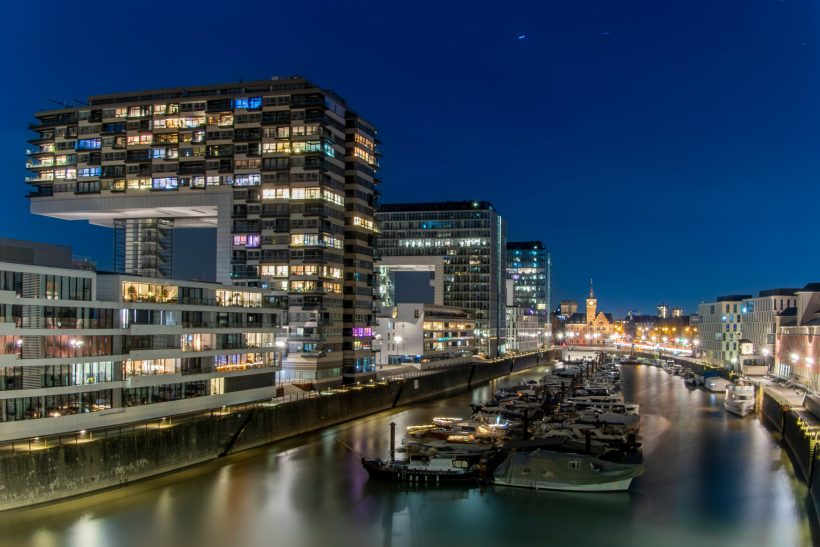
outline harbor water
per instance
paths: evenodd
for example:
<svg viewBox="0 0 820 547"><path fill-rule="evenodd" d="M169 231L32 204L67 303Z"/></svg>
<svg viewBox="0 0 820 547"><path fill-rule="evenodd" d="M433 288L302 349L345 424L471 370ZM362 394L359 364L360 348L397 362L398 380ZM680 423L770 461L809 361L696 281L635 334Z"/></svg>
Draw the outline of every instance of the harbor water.
<svg viewBox="0 0 820 547"><path fill-rule="evenodd" d="M807 511L807 489L796 478L786 454L755 417L737 418L724 412L721 395L686 389L682 379L643 365L621 367L625 399L641 403L645 474L634 481L629 494L587 494L534 491L503 487L416 487L371 481L359 462L361 455L386 457L389 447L389 423L394 420L400 433L409 425L428 422L435 416L468 416L470 403L487 401L496 388L544 375L545 367L506 377L462 395L385 412L170 475L107 492L45 506L0 514L0 545L50 547L175 546L435 546L559 545L564 546L808 546L812 540Z"/></svg>

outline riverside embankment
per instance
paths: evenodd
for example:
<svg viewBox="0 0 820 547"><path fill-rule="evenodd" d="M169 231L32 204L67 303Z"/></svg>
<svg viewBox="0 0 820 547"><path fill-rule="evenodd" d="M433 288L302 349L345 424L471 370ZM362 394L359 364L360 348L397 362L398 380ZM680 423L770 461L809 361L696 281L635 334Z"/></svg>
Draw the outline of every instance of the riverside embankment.
<svg viewBox="0 0 820 547"><path fill-rule="evenodd" d="M477 362L430 371L407 374L376 383L283 399L269 399L188 416L178 416L128 427L79 433L71 440L48 443L41 439L17 442L14 447L0 450L0 511L48 502L114 487L178 470L236 452L256 447L395 407L459 393L510 373L550 362L553 358L552 352L542 352L489 362Z"/></svg>

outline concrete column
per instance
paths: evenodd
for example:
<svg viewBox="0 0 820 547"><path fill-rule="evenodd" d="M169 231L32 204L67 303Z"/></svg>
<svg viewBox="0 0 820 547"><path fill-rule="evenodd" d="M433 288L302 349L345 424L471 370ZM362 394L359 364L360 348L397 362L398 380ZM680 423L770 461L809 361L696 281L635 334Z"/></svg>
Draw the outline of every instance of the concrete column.
<svg viewBox="0 0 820 547"><path fill-rule="evenodd" d="M117 272L153 277L168 278L172 277L173 237L174 219L150 218L146 219L114 219L115 241L115 268Z"/></svg>

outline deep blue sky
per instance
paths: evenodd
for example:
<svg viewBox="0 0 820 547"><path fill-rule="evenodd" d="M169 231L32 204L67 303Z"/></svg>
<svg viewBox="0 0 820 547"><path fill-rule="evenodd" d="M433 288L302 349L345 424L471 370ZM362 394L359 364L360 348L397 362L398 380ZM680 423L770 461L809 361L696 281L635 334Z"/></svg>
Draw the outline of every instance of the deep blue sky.
<svg viewBox="0 0 820 547"><path fill-rule="evenodd" d="M6 191L0 206L4 236L73 244L76 254L96 257L104 268L111 265L111 232L86 225L28 216L23 182L27 126L34 111L54 107L47 99L83 99L89 94L302 74L342 95L352 107L378 125L383 143L383 201L489 199L508 220L510 239L542 239L554 253L554 298L584 298L589 277L594 277L602 308L620 315L628 309L651 310L660 300L692 310L698 301L720 294L820 281L817 217L820 188L820 6L815 0L573 0L526 2L346 2L143 2L120 9L121 2L18 2L5 6L0 35L3 71L0 160Z"/></svg>

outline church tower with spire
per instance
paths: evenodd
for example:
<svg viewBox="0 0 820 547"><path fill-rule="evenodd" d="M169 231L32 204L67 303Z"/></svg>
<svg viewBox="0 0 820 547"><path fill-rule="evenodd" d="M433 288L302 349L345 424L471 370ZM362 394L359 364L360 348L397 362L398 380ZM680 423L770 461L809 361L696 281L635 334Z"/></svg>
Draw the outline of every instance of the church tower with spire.
<svg viewBox="0 0 820 547"><path fill-rule="evenodd" d="M590 278L590 287L589 294L586 300L586 323L589 325L593 323L595 319L596 315L597 305L597 300L594 294L593 282Z"/></svg>

